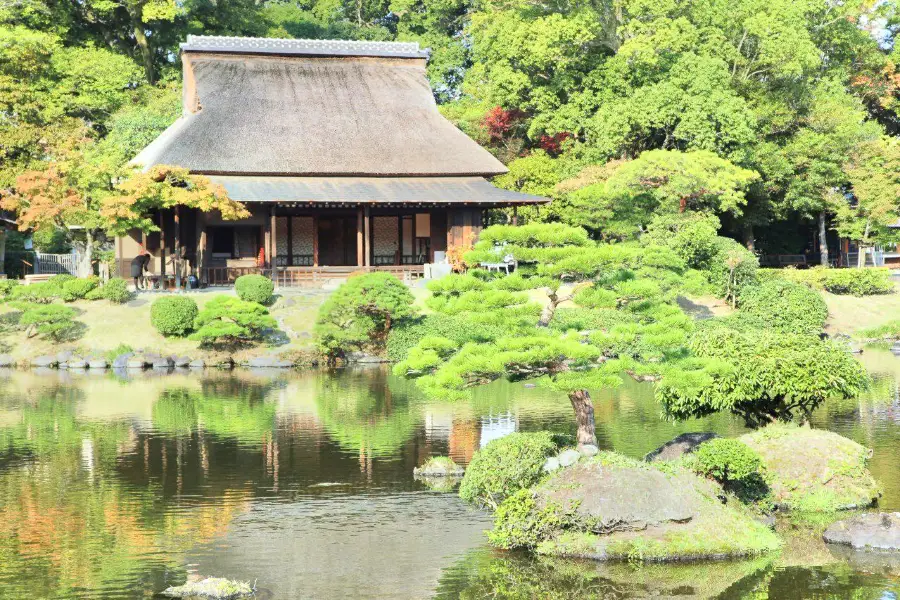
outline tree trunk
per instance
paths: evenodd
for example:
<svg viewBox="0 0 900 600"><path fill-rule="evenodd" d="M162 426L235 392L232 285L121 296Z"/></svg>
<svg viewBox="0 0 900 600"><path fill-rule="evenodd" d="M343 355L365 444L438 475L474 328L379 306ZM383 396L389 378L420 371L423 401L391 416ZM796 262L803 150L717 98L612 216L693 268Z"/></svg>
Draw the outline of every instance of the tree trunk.
<svg viewBox="0 0 900 600"><path fill-rule="evenodd" d="M88 277L93 274L92 263L93 237L90 231L86 231L86 236L83 253L79 264L77 268L78 276L81 277Z"/></svg>
<svg viewBox="0 0 900 600"><path fill-rule="evenodd" d="M865 230L861 239L858 244L858 255L857 268L865 268L865 259L867 246L866 243L869 233L870 223L867 219ZM874 256L873 258L873 264L874 262Z"/></svg>
<svg viewBox="0 0 900 600"><path fill-rule="evenodd" d="M6 244L8 233L6 229L0 226L0 274L5 274L5 256Z"/></svg>
<svg viewBox="0 0 900 600"><path fill-rule="evenodd" d="M576 438L578 446L589 445L596 445L597 441L595 431L595 425L594 410L589 392L586 390L576 390L568 394L576 416L577 430Z"/></svg>
<svg viewBox="0 0 900 600"><path fill-rule="evenodd" d="M548 327L554 316L558 306L562 301L558 296L557 292L548 292L548 297L550 301L548 305L543 308L541 314L538 324L539 327Z"/></svg>
<svg viewBox="0 0 900 600"><path fill-rule="evenodd" d="M132 26L133 33L140 52L146 78L149 84L155 84L155 72L152 54L144 28L143 17L142 13L143 7L143 2L128 3L128 11Z"/></svg>
<svg viewBox="0 0 900 600"><path fill-rule="evenodd" d="M751 252L755 252L755 241L753 225L750 221L745 221L743 227L743 240L746 248Z"/></svg>
<svg viewBox="0 0 900 600"><path fill-rule="evenodd" d="M818 230L819 242L820 264L825 267L829 267L828 252L828 248L826 236L826 216L825 211L821 211L818 216Z"/></svg>

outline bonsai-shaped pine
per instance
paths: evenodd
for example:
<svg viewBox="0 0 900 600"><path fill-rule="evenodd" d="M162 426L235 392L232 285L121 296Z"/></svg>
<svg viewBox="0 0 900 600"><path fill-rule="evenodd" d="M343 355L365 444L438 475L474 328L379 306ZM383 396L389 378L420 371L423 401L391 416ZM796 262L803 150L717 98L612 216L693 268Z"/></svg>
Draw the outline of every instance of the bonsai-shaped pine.
<svg viewBox="0 0 900 600"><path fill-rule="evenodd" d="M349 351L367 349L379 352L383 350L387 335L395 322L414 313L413 305L414 299L410 291L399 279L388 273L370 273L352 277L329 297L320 309L315 327L315 333L320 350L332 361Z"/></svg>
<svg viewBox="0 0 900 600"><path fill-rule="evenodd" d="M656 372L662 362L684 357L684 345L691 322L674 303L672 290L656 281L678 281L678 277L658 277L662 271L677 275L685 271L684 262L665 248L618 244L594 244L582 229L559 225L532 224L521 227L497 226L486 229L466 260L469 264L496 262L499 255L514 255L519 265L518 274L479 285L465 276L449 276L429 287L435 295L429 302L431 309L469 317L474 327L487 320L505 324L504 334L488 341L467 343L460 347L449 339L432 336L424 338L395 369L396 373L418 377L418 385L430 395L453 398L465 396L467 388L503 377L512 380L535 379L567 394L576 415L578 445L596 444L593 407L588 390L618 385L624 372ZM592 332L560 331L550 326L560 303L573 298L596 310L616 312L615 326ZM543 307L529 300L529 294L508 290L543 290L547 298Z"/></svg>
<svg viewBox="0 0 900 600"><path fill-rule="evenodd" d="M47 304L45 305L33 305L26 307L19 319L19 324L26 327L26 336L31 337L39 334L55 341L63 341L74 332L78 326L77 322L73 320L76 315L75 309L59 304Z"/></svg>
<svg viewBox="0 0 900 600"><path fill-rule="evenodd" d="M218 343L238 343L258 340L262 338L264 330L277 328L277 321L270 316L267 309L258 303L245 301L232 296L218 296L209 302L198 314L195 321L195 332L188 337L207 345Z"/></svg>

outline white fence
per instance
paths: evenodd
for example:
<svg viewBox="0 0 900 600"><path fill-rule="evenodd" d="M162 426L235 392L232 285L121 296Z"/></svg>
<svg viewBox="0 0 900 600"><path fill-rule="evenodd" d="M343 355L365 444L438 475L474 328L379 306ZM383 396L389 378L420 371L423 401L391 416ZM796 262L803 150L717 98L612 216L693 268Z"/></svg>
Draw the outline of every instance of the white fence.
<svg viewBox="0 0 900 600"><path fill-rule="evenodd" d="M78 257L75 253L67 254L50 254L37 252L35 260L35 274L77 274Z"/></svg>

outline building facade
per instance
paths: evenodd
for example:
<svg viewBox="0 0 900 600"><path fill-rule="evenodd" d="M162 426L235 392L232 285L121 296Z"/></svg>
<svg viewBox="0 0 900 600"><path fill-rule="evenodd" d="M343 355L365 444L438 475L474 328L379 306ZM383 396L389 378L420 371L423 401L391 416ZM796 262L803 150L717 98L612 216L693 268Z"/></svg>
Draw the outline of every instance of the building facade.
<svg viewBox="0 0 900 600"><path fill-rule="evenodd" d="M154 216L160 231L147 234L136 231L115 241L120 272L126 273L128 263L144 247L153 255L152 270L169 278L191 274L209 285L229 283L242 274L264 270L284 285L321 275L359 270L386 270L415 275L439 253L471 243L481 229L486 209L546 203L548 199L495 188L488 178L507 172L503 164L440 115L424 72L428 55L416 43L268 39L191 36L181 45L184 79L183 115L133 160L145 168L157 165L180 165L223 186L231 198L245 204L252 217L238 221L224 221L220 215L175 206Z"/></svg>

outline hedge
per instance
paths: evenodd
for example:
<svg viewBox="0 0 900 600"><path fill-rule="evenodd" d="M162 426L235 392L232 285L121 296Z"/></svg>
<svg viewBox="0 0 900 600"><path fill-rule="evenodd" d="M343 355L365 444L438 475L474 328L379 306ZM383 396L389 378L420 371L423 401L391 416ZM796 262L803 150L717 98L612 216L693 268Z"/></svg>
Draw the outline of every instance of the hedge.
<svg viewBox="0 0 900 600"><path fill-rule="evenodd" d="M819 290L824 290L834 294L844 295L865 296L892 293L894 289L894 283L891 278L891 271L887 268L838 268L814 267L809 269L764 269L760 271L760 275L767 279L779 278L805 284Z"/></svg>
<svg viewBox="0 0 900 600"><path fill-rule="evenodd" d="M262 275L253 274L238 277L235 282L235 291L238 297L242 300L267 305L271 302L274 289L274 284L272 280Z"/></svg>

